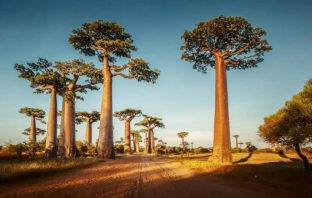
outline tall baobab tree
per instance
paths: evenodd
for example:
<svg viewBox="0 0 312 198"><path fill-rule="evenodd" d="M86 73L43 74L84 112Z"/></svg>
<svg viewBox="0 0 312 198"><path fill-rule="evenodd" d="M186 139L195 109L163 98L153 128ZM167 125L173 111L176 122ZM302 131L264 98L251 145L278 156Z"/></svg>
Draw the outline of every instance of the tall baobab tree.
<svg viewBox="0 0 312 198"><path fill-rule="evenodd" d="M152 145L154 145L153 142L155 141L154 138L154 129L157 128L163 128L166 126L163 123L161 118L154 117L150 116L144 115L145 118L141 121L135 124L137 126L141 126L145 127L148 131L148 134L147 153L151 153L154 152L154 149Z"/></svg>
<svg viewBox="0 0 312 198"><path fill-rule="evenodd" d="M125 139L124 152L127 153L131 153L132 149L131 148L131 140L130 136L131 132L131 122L134 118L142 115L142 114L141 110L137 109L126 108L126 109L116 112L114 114L115 117L119 118L120 121L124 121L125 127ZM132 146L134 147L133 150L135 150L135 144Z"/></svg>
<svg viewBox="0 0 312 198"><path fill-rule="evenodd" d="M185 151L185 138L188 136L189 132L183 132L185 131L177 133L178 137L181 138L183 151Z"/></svg>
<svg viewBox="0 0 312 198"><path fill-rule="evenodd" d="M19 113L24 114L32 119L31 120L30 128L25 129L23 133L25 135L29 135L29 138L30 142L36 142L36 136L40 134L44 134L45 132L45 130L40 129L36 127L36 120L40 121L44 123L46 123L42 120L45 116L45 111L41 109L37 108L33 108L26 107L19 109Z"/></svg>
<svg viewBox="0 0 312 198"><path fill-rule="evenodd" d="M234 135L232 136L236 139L235 140L236 149L238 149L238 141L239 135Z"/></svg>
<svg viewBox="0 0 312 198"><path fill-rule="evenodd" d="M144 147L144 152L147 153L148 149L148 129L144 128L139 130L140 133L144 133L144 144L145 142Z"/></svg>
<svg viewBox="0 0 312 198"><path fill-rule="evenodd" d="M200 22L194 30L186 31L182 36L184 43L181 48L183 50L182 59L194 63L192 67L200 72L206 73L208 66L215 68L215 107L214 130L213 156L211 159L218 163L231 163L232 159L230 147L230 135L229 120L226 71L232 69L245 69L255 67L261 62L263 61L264 52L269 51L272 49L267 40L261 38L267 34L262 28L255 28L247 21L241 17L230 17L220 16L206 22Z"/></svg>
<svg viewBox="0 0 312 198"><path fill-rule="evenodd" d="M89 145L93 144L92 143L92 124L95 122L99 121L100 117L100 113L96 111L91 111L93 112L76 112L76 123L80 124L80 123L84 122L86 123L85 136L85 142Z"/></svg>
<svg viewBox="0 0 312 198"><path fill-rule="evenodd" d="M112 110L112 88L113 78L119 76L128 79L136 79L139 81L144 81L154 83L160 74L160 70L151 70L148 63L141 59L133 59L121 66L115 65L116 59L122 57L127 58L131 58L131 52L136 50L130 34L126 33L122 27L116 23L99 20L97 21L83 24L81 28L73 30L68 41L73 45L73 47L88 56L93 56L97 55L100 61L102 61L103 89L101 108L100 112L101 116L100 120L99 139L97 149L98 155L104 158L115 158L113 147Z"/></svg>
<svg viewBox="0 0 312 198"><path fill-rule="evenodd" d="M98 79L101 77L94 78L94 74L99 70L95 68L92 62L87 63L80 59L75 59L70 61L59 61L55 62L55 66L60 73L67 79L65 84L63 93L64 107L64 120L63 131L64 129L65 157L76 157L76 149L75 140L76 142L75 133L75 99L77 98L82 99L82 97L77 95L77 93L85 93L89 90L98 90L95 84L99 82L93 79ZM83 77L87 78L85 84L79 84L78 80Z"/></svg>
<svg viewBox="0 0 312 198"><path fill-rule="evenodd" d="M142 138L140 134L140 131L138 130L131 130L132 139L133 147L134 148L133 151L135 152L139 152L139 144L142 140Z"/></svg>
<svg viewBox="0 0 312 198"><path fill-rule="evenodd" d="M56 145L57 137L57 93L61 93L64 86L63 85L65 80L62 77L59 72L57 72L51 62L40 57L36 63L27 63L26 65L20 64L15 64L15 68L19 73L19 77L26 79L30 82L30 86L36 90L35 93L50 93L50 101L48 118L47 127L47 131L45 151L45 156L48 158L55 158L57 153L57 143Z"/></svg>

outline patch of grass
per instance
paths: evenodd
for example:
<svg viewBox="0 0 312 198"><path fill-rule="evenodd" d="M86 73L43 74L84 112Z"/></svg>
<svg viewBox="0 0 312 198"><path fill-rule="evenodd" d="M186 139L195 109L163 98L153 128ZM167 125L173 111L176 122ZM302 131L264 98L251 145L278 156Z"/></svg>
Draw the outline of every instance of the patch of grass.
<svg viewBox="0 0 312 198"><path fill-rule="evenodd" d="M63 171L76 168L85 167L89 165L103 161L103 159L95 158L87 158L65 159L57 159L49 160L42 158L13 158L6 160L1 160L0 167L0 183L7 181L11 181L20 178L26 179L27 178L39 176L48 175L52 173Z"/></svg>
<svg viewBox="0 0 312 198"><path fill-rule="evenodd" d="M194 158L179 158L174 160L181 162L183 165L193 169L201 173L205 173L224 178L228 181L239 182L247 186L252 183L265 185L275 189L285 190L295 194L304 197L312 194L312 190L311 186L312 182L312 172L305 172L301 162L295 155L279 156L278 154L270 153L260 153L258 154L254 154L246 161L231 165L215 165L209 163L208 160L202 160ZM240 153L236 154L233 154L233 161L239 161L249 155L247 154Z"/></svg>

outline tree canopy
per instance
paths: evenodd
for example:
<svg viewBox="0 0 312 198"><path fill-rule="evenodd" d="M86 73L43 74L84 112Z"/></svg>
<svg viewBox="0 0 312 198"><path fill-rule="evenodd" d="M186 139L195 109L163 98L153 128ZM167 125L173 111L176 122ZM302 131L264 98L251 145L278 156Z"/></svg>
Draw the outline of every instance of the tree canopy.
<svg viewBox="0 0 312 198"><path fill-rule="evenodd" d="M135 124L137 126L143 126L149 129L153 129L157 127L158 128L165 128L165 127L164 123L163 123L161 118L155 117L144 115L143 114L144 117L145 118L141 121Z"/></svg>
<svg viewBox="0 0 312 198"><path fill-rule="evenodd" d="M215 67L215 60L217 55L222 57L224 59L228 69L244 69L257 66L257 64L263 61L263 55L265 51L269 51L272 49L267 40L261 38L266 35L266 31L261 28L254 28L248 21L241 17L230 17L220 16L206 22L200 22L194 30L185 32L182 36L184 43L181 48L183 50L182 59L194 63L193 68L201 72L206 73L208 67L206 66Z"/></svg>
<svg viewBox="0 0 312 198"><path fill-rule="evenodd" d="M88 118L91 124L92 123L96 122L100 120L100 113L97 111L93 111L89 113L89 112L84 111L82 112L77 112L75 113L76 119L76 123L80 124L81 123L87 120Z"/></svg>
<svg viewBox="0 0 312 198"><path fill-rule="evenodd" d="M177 134L179 138L184 138L188 136L189 132L180 132L178 133Z"/></svg>
<svg viewBox="0 0 312 198"><path fill-rule="evenodd" d="M38 135L43 135L47 132L45 130L38 128L36 128L35 134ZM30 128L28 128L24 129L25 130L21 133L28 136L30 135Z"/></svg>
<svg viewBox="0 0 312 198"><path fill-rule="evenodd" d="M114 114L115 117L119 118L120 121L127 120L127 121L131 121L133 118L141 116L142 114L141 110L137 109L126 108L126 109L116 112Z"/></svg>
<svg viewBox="0 0 312 198"><path fill-rule="evenodd" d="M37 108L23 107L25 108L21 108L19 111L19 113L24 114L26 114L28 116L33 116L37 118L38 119L43 119L45 116L45 111L41 109Z"/></svg>

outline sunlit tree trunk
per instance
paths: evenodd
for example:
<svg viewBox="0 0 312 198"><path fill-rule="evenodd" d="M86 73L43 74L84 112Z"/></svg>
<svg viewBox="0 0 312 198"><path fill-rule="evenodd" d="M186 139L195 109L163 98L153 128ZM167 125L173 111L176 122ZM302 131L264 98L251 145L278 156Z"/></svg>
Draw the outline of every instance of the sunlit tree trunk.
<svg viewBox="0 0 312 198"><path fill-rule="evenodd" d="M76 157L77 152L76 154L75 135L75 111L74 98L73 101L67 100L65 100L65 107L64 124L65 142L65 156L68 157Z"/></svg>
<svg viewBox="0 0 312 198"><path fill-rule="evenodd" d="M147 132L145 132L145 143L144 152L147 153L148 153L148 139Z"/></svg>
<svg viewBox="0 0 312 198"><path fill-rule="evenodd" d="M150 129L148 129L148 137L147 141L148 139L147 149L147 153L152 153L152 146L151 142L152 130Z"/></svg>
<svg viewBox="0 0 312 198"><path fill-rule="evenodd" d="M48 119L47 130L46 143L45 152L45 156L48 158L55 158L57 153L57 147L56 143L57 135L57 99L56 90L53 88L51 88L50 93L50 102Z"/></svg>
<svg viewBox="0 0 312 198"><path fill-rule="evenodd" d="M104 51L103 62L103 77L104 75L103 84L103 89L101 106L100 119L99 138L97 150L98 155L102 157L103 158L108 158L113 159L115 158L113 139L112 115L112 76L108 63L108 56Z"/></svg>
<svg viewBox="0 0 312 198"><path fill-rule="evenodd" d="M140 144L138 140L136 142L136 152L140 152Z"/></svg>
<svg viewBox="0 0 312 198"><path fill-rule="evenodd" d="M155 151L155 144L154 133L152 129L151 134L151 150L153 154Z"/></svg>
<svg viewBox="0 0 312 198"><path fill-rule="evenodd" d="M215 110L214 131L213 154L213 158L220 163L231 163L232 159L230 148L230 137L229 118L228 107L227 84L226 69L226 65L222 57L218 56L215 56L215 75L216 80L215 87Z"/></svg>
<svg viewBox="0 0 312 198"><path fill-rule="evenodd" d="M130 152L131 154L131 146L130 133L131 129L130 122L127 120L125 120L125 141L124 148L124 152L129 154Z"/></svg>
<svg viewBox="0 0 312 198"><path fill-rule="evenodd" d="M93 144L92 143L92 125L90 119L91 118L86 118L86 123L85 138L85 142L89 145Z"/></svg>
<svg viewBox="0 0 312 198"><path fill-rule="evenodd" d="M58 152L59 156L64 157L65 157L65 145L64 147L65 141L64 125L65 109L65 100L63 97L62 104L61 121L60 126L60 130L58 146Z"/></svg>
<svg viewBox="0 0 312 198"><path fill-rule="evenodd" d="M137 152L136 147L136 142L135 135L133 132L132 136L133 150L133 152Z"/></svg>
<svg viewBox="0 0 312 198"><path fill-rule="evenodd" d="M30 141L35 143L36 141L36 118L35 116L31 116L31 120L30 135Z"/></svg>

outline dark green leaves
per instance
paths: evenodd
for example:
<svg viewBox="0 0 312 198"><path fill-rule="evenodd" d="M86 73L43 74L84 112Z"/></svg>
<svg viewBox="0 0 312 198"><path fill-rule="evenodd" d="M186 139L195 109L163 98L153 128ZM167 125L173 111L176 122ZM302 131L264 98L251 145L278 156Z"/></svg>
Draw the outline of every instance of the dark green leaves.
<svg viewBox="0 0 312 198"><path fill-rule="evenodd" d="M76 123L80 124L80 123L88 121L91 123L95 122L100 120L100 113L97 111L91 111L93 112L88 113L90 112L76 112L75 115L76 119Z"/></svg>
<svg viewBox="0 0 312 198"><path fill-rule="evenodd" d="M25 107L23 109L22 107L19 111L19 113L26 114L28 116L33 116L40 119L41 117L41 119L45 117L45 111L41 109L37 108L33 108Z"/></svg>
<svg viewBox="0 0 312 198"><path fill-rule="evenodd" d="M108 55L109 53L110 61L114 61L114 57L130 57L132 51L137 50L132 44L133 42L130 34L126 33L123 28L116 23L112 22L105 22L101 20L97 20L99 21L84 23L81 28L75 29L72 32L70 36L69 41L73 46L76 49L88 56L98 55L101 60L102 58L102 52L97 52L98 49L104 50Z"/></svg>
<svg viewBox="0 0 312 198"><path fill-rule="evenodd" d="M155 117L144 115L142 116L146 117L141 121L135 124L137 126L143 126L149 129L153 129L157 127L158 128L165 128L165 125L163 123L161 118Z"/></svg>
<svg viewBox="0 0 312 198"><path fill-rule="evenodd" d="M123 111L116 112L115 111L114 116L120 119L121 121L126 120L130 121L135 117L141 116L142 114L141 110L137 109L125 108L127 109L121 110Z"/></svg>
<svg viewBox="0 0 312 198"><path fill-rule="evenodd" d="M206 22L200 22L195 29L185 32L182 36L184 43L181 48L183 50L182 59L194 63L193 68L206 74L207 66L215 67L215 57L217 54L222 56L227 62L227 68L239 69L243 69L251 67L256 67L258 63L263 61L263 55L265 51L270 51L271 47L266 40L261 38L267 34L262 28L253 28L250 23L241 17L228 17L220 16L218 17Z"/></svg>

